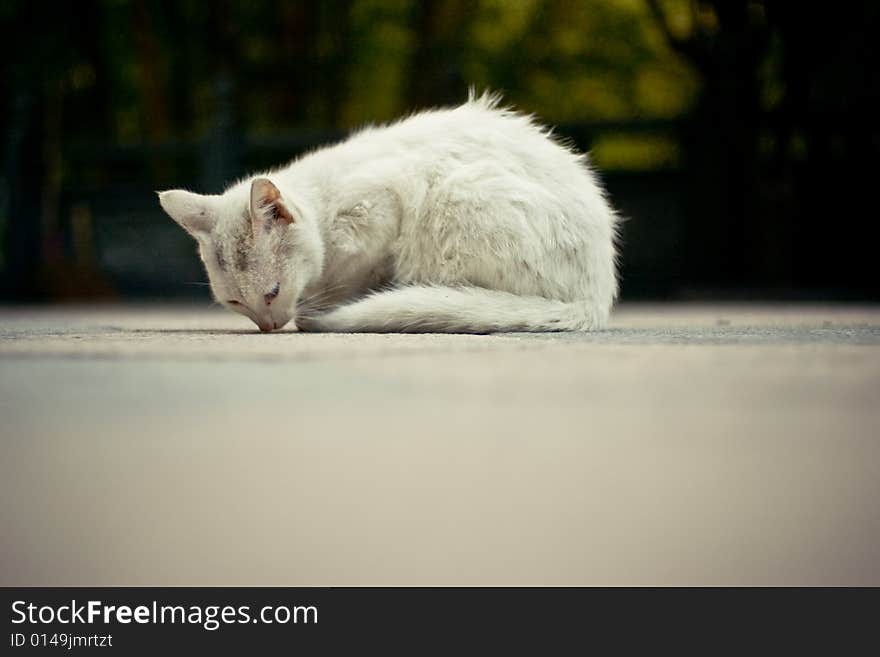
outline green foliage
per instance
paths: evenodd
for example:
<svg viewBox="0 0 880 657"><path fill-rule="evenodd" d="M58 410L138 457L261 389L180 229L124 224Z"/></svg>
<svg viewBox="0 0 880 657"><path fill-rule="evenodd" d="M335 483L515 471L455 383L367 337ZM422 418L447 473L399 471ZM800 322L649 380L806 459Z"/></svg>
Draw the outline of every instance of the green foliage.
<svg viewBox="0 0 880 657"><path fill-rule="evenodd" d="M83 137L98 136L122 143L198 138L210 129L215 112L216 78L223 73L232 80L238 128L249 135L304 128L349 128L366 122L386 120L422 105L461 101L468 86L502 91L510 102L554 122L675 117L688 110L698 86L693 72L668 48L642 0L443 0L359 0L295 3L254 0L247 2L150 2L142 0L88 0L58 5L61 18L37 33L30 57L7 58L16 62L5 75L18 84L33 82L35 76L60 80L64 86L65 123ZM28 30L28 22L36 18L26 2L3 2L0 18L14 31Z"/></svg>
<svg viewBox="0 0 880 657"><path fill-rule="evenodd" d="M691 103L697 86L694 74L665 44L654 20L640 0L585 0L581 2L512 2L501 0L483 0L478 18L473 25L467 62L469 77L479 85L505 89L511 101L555 122L575 122L589 120L622 120L640 118L666 118L680 116Z"/></svg>

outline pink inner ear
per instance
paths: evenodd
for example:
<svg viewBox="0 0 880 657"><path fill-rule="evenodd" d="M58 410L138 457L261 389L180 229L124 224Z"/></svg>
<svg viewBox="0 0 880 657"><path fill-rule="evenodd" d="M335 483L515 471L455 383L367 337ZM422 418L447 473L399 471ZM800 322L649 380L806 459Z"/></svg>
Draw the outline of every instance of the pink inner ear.
<svg viewBox="0 0 880 657"><path fill-rule="evenodd" d="M267 179L255 179L252 184L252 200L256 200L265 205L266 205L280 198L280 192L274 184Z"/></svg>
<svg viewBox="0 0 880 657"><path fill-rule="evenodd" d="M264 178L253 180L251 192L251 210L253 229L255 235L260 229L269 230L277 223L282 221L285 226L294 223L294 218L281 199L280 191L272 182Z"/></svg>
<svg viewBox="0 0 880 657"><path fill-rule="evenodd" d="M280 221L286 225L290 225L295 221L293 216L280 199L272 203L270 209L268 210L269 214L269 219L272 221Z"/></svg>

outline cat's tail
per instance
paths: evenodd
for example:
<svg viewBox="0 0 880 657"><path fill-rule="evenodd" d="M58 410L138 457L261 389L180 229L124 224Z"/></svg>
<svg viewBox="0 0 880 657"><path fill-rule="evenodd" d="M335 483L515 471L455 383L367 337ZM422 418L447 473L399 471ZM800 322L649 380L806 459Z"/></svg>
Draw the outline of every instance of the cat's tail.
<svg viewBox="0 0 880 657"><path fill-rule="evenodd" d="M549 331L582 331L602 328L607 320L610 307L601 308L587 300L568 303L535 296L523 296L477 287L453 287L422 285L408 285L370 294L366 297L313 317L303 317L297 321L302 330L339 332L484 333L512 331L534 332Z"/></svg>

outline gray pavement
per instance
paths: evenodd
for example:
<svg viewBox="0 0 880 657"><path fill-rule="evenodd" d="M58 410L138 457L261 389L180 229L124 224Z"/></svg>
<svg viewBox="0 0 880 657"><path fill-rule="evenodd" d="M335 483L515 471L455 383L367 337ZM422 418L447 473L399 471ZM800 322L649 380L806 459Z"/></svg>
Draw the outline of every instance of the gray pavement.
<svg viewBox="0 0 880 657"><path fill-rule="evenodd" d="M713 584L880 584L880 308L847 306L677 304L621 306L609 331L594 334L465 336L258 334L243 318L209 307L139 306L0 308L0 585Z"/></svg>

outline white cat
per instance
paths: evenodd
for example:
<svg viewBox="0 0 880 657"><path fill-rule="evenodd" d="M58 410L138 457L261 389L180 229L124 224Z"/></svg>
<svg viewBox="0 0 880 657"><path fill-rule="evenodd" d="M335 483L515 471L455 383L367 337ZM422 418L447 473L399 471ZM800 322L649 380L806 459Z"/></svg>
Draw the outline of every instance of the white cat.
<svg viewBox="0 0 880 657"><path fill-rule="evenodd" d="M393 332L465 332L589 330L604 327L617 292L615 242L617 220L584 156L564 147L528 117L498 107L498 96L472 97L461 107L423 112L387 126L365 128L339 144L310 153L284 167L243 180L215 197L174 190L159 193L162 208L197 240L216 301L252 319L263 332L289 325L311 331Z"/></svg>

